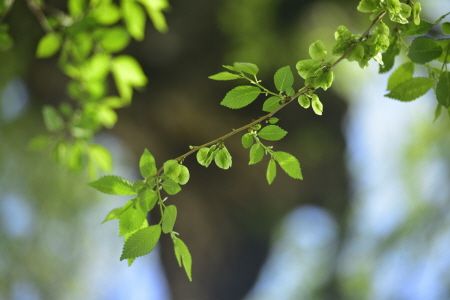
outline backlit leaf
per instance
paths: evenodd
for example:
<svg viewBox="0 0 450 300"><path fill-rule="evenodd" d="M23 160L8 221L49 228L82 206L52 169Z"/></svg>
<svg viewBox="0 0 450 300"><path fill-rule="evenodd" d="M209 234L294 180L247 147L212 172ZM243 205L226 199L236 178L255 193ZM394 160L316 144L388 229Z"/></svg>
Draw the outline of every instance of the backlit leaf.
<svg viewBox="0 0 450 300"><path fill-rule="evenodd" d="M226 148L224 147L220 149L219 149L216 154L214 159L216 164L219 168L226 169L230 168L232 164L232 158L230 154Z"/></svg>
<svg viewBox="0 0 450 300"><path fill-rule="evenodd" d="M184 242L180 239L176 237L175 237L173 241L174 241L174 245L175 253L176 256L178 261L181 262L190 281L192 281L192 258L190 253L187 247Z"/></svg>
<svg viewBox="0 0 450 300"><path fill-rule="evenodd" d="M313 110L317 115L322 115L323 111L323 105L319 99L319 97L315 94L312 95L312 100L311 102Z"/></svg>
<svg viewBox="0 0 450 300"><path fill-rule="evenodd" d="M167 176L175 181L177 181L177 179L181 171L181 166L177 160L169 160L164 163L164 172Z"/></svg>
<svg viewBox="0 0 450 300"><path fill-rule="evenodd" d="M277 152L273 152L273 156L276 160L282 169L290 176L296 179L303 179L300 167L300 164L296 158L292 155L288 153L280 151L275 151Z"/></svg>
<svg viewBox="0 0 450 300"><path fill-rule="evenodd" d="M110 28L106 29L101 36L99 41L104 50L110 53L118 52L124 49L129 43L130 37L126 30L121 26L117 26Z"/></svg>
<svg viewBox="0 0 450 300"><path fill-rule="evenodd" d="M119 219L119 217L123 209L122 207L118 207L120 208L116 208L110 211L102 223L102 224L110 220Z"/></svg>
<svg viewBox="0 0 450 300"><path fill-rule="evenodd" d="M146 16L142 6L133 1L124 0L126 1L121 1L122 7L122 15L125 22L126 27L130 35L134 38L139 41L143 40L146 20Z"/></svg>
<svg viewBox="0 0 450 300"><path fill-rule="evenodd" d="M146 221L147 212L142 210L136 203L136 197L125 204L121 213L119 217L119 235L121 236L132 233L137 230L141 227L145 219Z"/></svg>
<svg viewBox="0 0 450 300"><path fill-rule="evenodd" d="M168 233L172 231L176 220L177 214L177 209L175 205L170 205L165 208L162 218L162 230L164 233Z"/></svg>
<svg viewBox="0 0 450 300"><path fill-rule="evenodd" d="M408 56L413 62L421 64L427 63L440 56L442 52L442 48L438 42L428 37L419 37L414 40L411 44L409 49Z"/></svg>
<svg viewBox="0 0 450 300"><path fill-rule="evenodd" d="M255 164L261 161L264 155L264 149L260 143L257 143L252 146L250 150L250 158L249 165Z"/></svg>
<svg viewBox="0 0 450 300"><path fill-rule="evenodd" d="M154 190L147 188L143 188L139 193L137 199L138 197L138 202L140 207L142 211L147 212L153 209L156 204L158 200L158 195Z"/></svg>
<svg viewBox="0 0 450 300"><path fill-rule="evenodd" d="M433 79L422 77L415 77L417 78L412 78L405 81L399 84L394 88L389 92L391 93L384 95L387 97L405 102L412 101L418 98L426 93L430 89L433 87L434 83Z"/></svg>
<svg viewBox="0 0 450 300"><path fill-rule="evenodd" d="M276 176L276 164L274 160L272 159L270 159L266 173L266 178L268 182L268 184L271 184L275 178Z"/></svg>
<svg viewBox="0 0 450 300"><path fill-rule="evenodd" d="M303 94L299 96L298 99L299 104L306 109L310 107L311 103L310 98Z"/></svg>
<svg viewBox="0 0 450 300"><path fill-rule="evenodd" d="M253 136L249 133L247 133L242 136L242 144L244 148L248 148L252 146L254 141Z"/></svg>
<svg viewBox="0 0 450 300"><path fill-rule="evenodd" d="M132 183L126 179L122 178L118 176L111 175L107 175L99 179L87 184L90 186L95 188L101 192L108 194L123 195L134 195L137 193L133 189Z"/></svg>
<svg viewBox="0 0 450 300"><path fill-rule="evenodd" d="M133 87L139 87L144 86L147 82L147 78L143 72L141 67L137 61L133 57L126 55L121 55L113 59L112 67L112 71L119 93L121 97L127 99L131 99L132 95L132 91Z"/></svg>
<svg viewBox="0 0 450 300"><path fill-rule="evenodd" d="M388 85L386 89L391 90L401 83L412 78L413 77L414 69L414 63L412 62L408 62L399 66L390 76L388 80Z"/></svg>
<svg viewBox="0 0 450 300"><path fill-rule="evenodd" d="M254 86L238 86L227 93L225 97L220 104L233 109L238 109L246 106L253 102L257 98L261 91L258 87Z"/></svg>
<svg viewBox="0 0 450 300"><path fill-rule="evenodd" d="M38 44L36 52L36 56L39 58L45 58L53 56L59 49L61 45L61 42L60 38L57 33L51 32L53 33L48 33L41 38Z"/></svg>
<svg viewBox="0 0 450 300"><path fill-rule="evenodd" d="M275 85L278 91L285 91L289 88L292 87L294 80L293 74L290 68L290 66L286 66L281 68L275 73L274 78Z"/></svg>
<svg viewBox="0 0 450 300"><path fill-rule="evenodd" d="M160 237L161 233L161 227L158 225L154 225L140 230L133 234L125 243L122 254L120 260L129 258L133 258L145 255L149 253L153 250L157 243Z"/></svg>
<svg viewBox="0 0 450 300"><path fill-rule="evenodd" d="M169 179L164 180L161 185L166 193L170 195L174 195L181 191L181 188L178 183L173 180L169 178Z"/></svg>
<svg viewBox="0 0 450 300"><path fill-rule="evenodd" d="M148 15L152 21L154 26L158 31L163 33L167 31L168 29L163 11L169 8L169 4L167 0L140 0L141 3L146 7Z"/></svg>
<svg viewBox="0 0 450 300"><path fill-rule="evenodd" d="M187 167L183 165L180 165L180 173L176 181L180 184L182 185L186 184L189 180L190 179L190 175L189 171Z"/></svg>
<svg viewBox="0 0 450 300"><path fill-rule="evenodd" d="M262 110L266 112L271 112L278 108L281 104L280 103L281 99L279 98L281 97L274 96L270 97L264 102Z"/></svg>
<svg viewBox="0 0 450 300"><path fill-rule="evenodd" d="M263 139L272 141L276 141L282 139L287 133L287 131L283 130L283 129L276 125L268 125L263 128L258 132L258 136Z"/></svg>
<svg viewBox="0 0 450 300"><path fill-rule="evenodd" d="M151 153L150 154L149 150L145 149L140 159L139 166L140 172L143 178L146 178L155 174L157 171L155 159Z"/></svg>
<svg viewBox="0 0 450 300"><path fill-rule="evenodd" d="M255 75L259 72L259 68L255 64L242 62L235 62L234 64L234 68L235 70L247 73L251 75Z"/></svg>
<svg viewBox="0 0 450 300"><path fill-rule="evenodd" d="M317 40L316 42L312 43L309 47L309 53L312 59L316 61L321 61L326 57L327 53L326 47L325 46L321 40Z"/></svg>
<svg viewBox="0 0 450 300"><path fill-rule="evenodd" d="M237 74L235 74L228 72L221 72L214 75L207 77L214 80L231 80L243 78L243 77Z"/></svg>

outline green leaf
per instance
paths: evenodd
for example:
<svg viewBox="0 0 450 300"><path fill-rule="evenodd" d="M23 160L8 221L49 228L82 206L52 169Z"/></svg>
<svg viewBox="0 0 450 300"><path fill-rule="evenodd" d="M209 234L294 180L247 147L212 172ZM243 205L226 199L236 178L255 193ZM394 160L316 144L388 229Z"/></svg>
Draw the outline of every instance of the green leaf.
<svg viewBox="0 0 450 300"><path fill-rule="evenodd" d="M148 149L145 149L143 153L140 158L139 166L140 172L143 178L146 178L155 174L157 171L155 159Z"/></svg>
<svg viewBox="0 0 450 300"><path fill-rule="evenodd" d="M316 42L312 43L309 47L309 54L313 60L317 61L321 61L326 57L327 53L326 47L325 46L321 40L317 40Z"/></svg>
<svg viewBox="0 0 450 300"><path fill-rule="evenodd" d="M189 180L190 179L190 175L189 171L187 167L183 165L180 165L180 173L176 181L177 182L182 185L186 184Z"/></svg>
<svg viewBox="0 0 450 300"><path fill-rule="evenodd" d="M130 35L135 39L139 41L143 40L145 27L146 19L145 13L142 6L133 1L124 0L126 1L121 1L122 9L122 15L125 22L126 27Z"/></svg>
<svg viewBox="0 0 450 300"><path fill-rule="evenodd" d="M263 139L273 141L277 141L283 138L287 133L287 131L283 130L283 129L276 125L268 125L263 128L259 131L258 136Z"/></svg>
<svg viewBox="0 0 450 300"><path fill-rule="evenodd" d="M103 172L109 172L112 170L113 166L113 161L111 153L105 148L99 145L95 144L90 144L88 148L88 156L92 163L99 167Z"/></svg>
<svg viewBox="0 0 450 300"><path fill-rule="evenodd" d="M414 69L414 63L412 62L408 62L399 66L390 76L388 80L388 83L387 90L391 90L401 83L412 78L413 77Z"/></svg>
<svg viewBox="0 0 450 300"><path fill-rule="evenodd" d="M290 68L290 66L286 66L281 68L275 73L274 78L275 85L278 91L283 92L281 91L286 91L287 89L292 87L294 80L293 74Z"/></svg>
<svg viewBox="0 0 450 300"><path fill-rule="evenodd" d="M262 110L266 112L271 112L278 108L281 104L280 105L281 98L276 96L271 96L273 97L270 97L264 102Z"/></svg>
<svg viewBox="0 0 450 300"><path fill-rule="evenodd" d="M190 281L192 281L192 276L191 272L192 268L192 258L190 253L187 247L184 242L180 239L176 237L174 237L173 242L174 240L174 244L175 256L176 256L179 263L181 262Z"/></svg>
<svg viewBox="0 0 450 300"><path fill-rule="evenodd" d="M170 195L174 195L181 191L181 188L178 183L173 180L169 178L169 179L164 180L161 185L166 192L166 193Z"/></svg>
<svg viewBox="0 0 450 300"><path fill-rule="evenodd" d="M442 23L442 32L445 34L450 35L450 22L446 22Z"/></svg>
<svg viewBox="0 0 450 300"><path fill-rule="evenodd" d="M313 111L318 115L322 115L323 111L323 105L320 101L318 96L315 94L313 94L312 97L312 102L311 100Z"/></svg>
<svg viewBox="0 0 450 300"><path fill-rule="evenodd" d="M199 149L196 155L197 160L200 165L207 167L207 157L209 150L209 148L208 147L204 147L200 149Z"/></svg>
<svg viewBox="0 0 450 300"><path fill-rule="evenodd" d="M259 143L257 143L252 146L250 150L250 158L249 165L255 164L261 161L264 155L264 150L263 146Z"/></svg>
<svg viewBox="0 0 450 300"><path fill-rule="evenodd" d="M234 65L234 69L237 71L239 71L247 73L251 75L255 75L259 72L259 68L255 64L242 62L235 62Z"/></svg>
<svg viewBox="0 0 450 300"><path fill-rule="evenodd" d="M276 124L279 120L279 119L275 117L272 117L267 121L271 124Z"/></svg>
<svg viewBox="0 0 450 300"><path fill-rule="evenodd" d="M269 186L272 183L276 176L276 164L274 160L272 159L270 159L267 170L266 174L266 178L268 182Z"/></svg>
<svg viewBox="0 0 450 300"><path fill-rule="evenodd" d="M148 15L152 21L154 26L158 31L162 33L167 32L168 29L163 11L169 8L169 4L167 0L140 0L141 3L146 7Z"/></svg>
<svg viewBox="0 0 450 300"><path fill-rule="evenodd" d="M119 235L121 236L132 233L137 230L141 228L142 224L146 219L147 211L143 211L140 207L136 206L135 202L137 199L136 197L125 204L121 213L119 217Z"/></svg>
<svg viewBox="0 0 450 300"><path fill-rule="evenodd" d="M147 188L145 188L140 191L137 198L138 198L138 202L140 207L142 211L147 212L153 209L156 204L158 200L158 195L154 190Z"/></svg>
<svg viewBox="0 0 450 300"><path fill-rule="evenodd" d="M311 103L310 98L308 97L304 94L303 94L298 97L298 103L303 107L306 109L310 107Z"/></svg>
<svg viewBox="0 0 450 300"><path fill-rule="evenodd" d="M421 64L427 63L440 56L442 52L442 48L438 42L428 37L419 37L414 40L411 44L409 49L408 56L413 62Z"/></svg>
<svg viewBox="0 0 450 300"><path fill-rule="evenodd" d="M450 72L448 71L444 71L446 72L442 72L439 78L436 89L436 95L438 102L442 105L447 108L450 106Z"/></svg>
<svg viewBox="0 0 450 300"><path fill-rule="evenodd" d="M280 151L275 151L277 152L273 152L273 156L276 160L282 169L290 176L296 179L303 179L300 167L300 164L296 158L292 155L288 153Z"/></svg>
<svg viewBox="0 0 450 300"><path fill-rule="evenodd" d="M64 122L62 118L58 112L53 106L45 105L42 110L44 121L44 123L48 131L52 132L56 132L62 130L64 126Z"/></svg>
<svg viewBox="0 0 450 300"><path fill-rule="evenodd" d="M415 25L419 25L421 22L420 18L421 4L419 2L415 2L413 8L413 15L414 23Z"/></svg>
<svg viewBox="0 0 450 300"><path fill-rule="evenodd" d="M295 95L295 90L291 87L290 87L286 89L286 95L291 97Z"/></svg>
<svg viewBox="0 0 450 300"><path fill-rule="evenodd" d="M401 34L403 35L410 36L422 35L428 32L434 25L431 23L424 20L420 20L420 23L416 24L416 22L410 22L407 24L403 24L399 25L399 29Z"/></svg>
<svg viewBox="0 0 450 300"><path fill-rule="evenodd" d="M60 38L57 33L51 32L53 33L48 33L41 38L38 44L36 52L36 56L39 58L47 58L53 56L59 49L61 45L61 41Z"/></svg>
<svg viewBox="0 0 450 300"><path fill-rule="evenodd" d="M221 72L214 75L207 77L214 80L231 80L243 78L243 77L237 74L235 74L228 72Z"/></svg>
<svg viewBox="0 0 450 300"><path fill-rule="evenodd" d="M261 91L258 87L254 86L238 86L227 93L225 97L220 104L232 109L238 109L246 106L253 102L259 95Z"/></svg>
<svg viewBox="0 0 450 300"><path fill-rule="evenodd" d="M132 96L132 88L145 86L147 82L147 78L143 72L141 67L137 61L133 57L125 55L121 55L113 59L112 66L112 71L120 96L123 98L130 100Z"/></svg>
<svg viewBox="0 0 450 300"><path fill-rule="evenodd" d="M245 149L246 149L252 146L254 141L253 136L249 133L247 133L242 136L242 144Z"/></svg>
<svg viewBox="0 0 450 300"><path fill-rule="evenodd" d="M391 70L394 65L395 61L395 57L400 53L400 47L398 42L396 38L395 39L390 41L390 44L387 50L383 53L382 54L382 60L384 64L383 65L379 64L379 73L385 73Z"/></svg>
<svg viewBox="0 0 450 300"><path fill-rule="evenodd" d="M172 231L177 217L177 209L175 205L170 205L165 208L162 218L162 230L164 233L168 233Z"/></svg>
<svg viewBox="0 0 450 300"><path fill-rule="evenodd" d="M93 9L92 11L92 15L96 20L99 24L106 25L111 25L116 23L121 17L121 12L119 8L114 4L112 3L108 3L108 1L101 1L98 6Z"/></svg>
<svg viewBox="0 0 450 300"><path fill-rule="evenodd" d="M309 74L313 73L320 68L321 63L320 61L316 61L312 59L309 59L305 60L297 61L296 68L300 76L305 79L307 78Z"/></svg>
<svg viewBox="0 0 450 300"><path fill-rule="evenodd" d="M111 175L107 175L99 179L87 184L101 192L108 194L121 195L134 195L137 193L133 189L132 183L126 179L122 178L118 176Z"/></svg>
<svg viewBox="0 0 450 300"><path fill-rule="evenodd" d="M324 73L324 69L323 69L319 71L315 74L316 75L307 78L306 83L306 84L310 84L316 89L320 87L325 90L326 90L331 86L334 79L334 75L333 71L329 70L325 72Z"/></svg>
<svg viewBox="0 0 450 300"><path fill-rule="evenodd" d="M433 87L434 83L433 79L422 77L415 77L417 78L412 78L402 82L392 89L390 93L385 95L387 97L398 100L406 102L414 100L423 95L430 89Z"/></svg>
<svg viewBox="0 0 450 300"><path fill-rule="evenodd" d="M119 217L123 209L122 207L118 207L120 208L116 208L110 211L102 223L102 224L110 220L119 219Z"/></svg>
<svg viewBox="0 0 450 300"><path fill-rule="evenodd" d="M436 59L436 60L441 62L446 63L450 62L450 38L446 38L448 39L443 39L437 40L443 50L441 56Z"/></svg>
<svg viewBox="0 0 450 300"><path fill-rule="evenodd" d="M375 10L379 7L379 0L361 0L359 4L358 5L357 10L364 13L369 13Z"/></svg>
<svg viewBox="0 0 450 300"><path fill-rule="evenodd" d="M217 151L214 159L216 164L219 168L226 169L230 168L232 164L232 158L225 146Z"/></svg>
<svg viewBox="0 0 450 300"><path fill-rule="evenodd" d="M118 52L122 50L128 45L130 41L130 37L126 30L121 26L117 26L110 28L106 29L101 36L99 41L104 50L109 53L113 53Z"/></svg>
<svg viewBox="0 0 450 300"><path fill-rule="evenodd" d="M177 179L180 174L181 170L181 166L177 160L169 160L164 163L164 172L167 176L175 181L177 181Z"/></svg>
<svg viewBox="0 0 450 300"><path fill-rule="evenodd" d="M154 225L140 230L135 233L125 242L122 254L120 260L123 260L129 258L133 258L145 255L149 253L153 250L157 243L160 237L161 233L161 227L158 225Z"/></svg>
<svg viewBox="0 0 450 300"><path fill-rule="evenodd" d="M71 17L75 17L75 18L82 14L84 12L86 5L86 0L69 0L68 3L68 10Z"/></svg>

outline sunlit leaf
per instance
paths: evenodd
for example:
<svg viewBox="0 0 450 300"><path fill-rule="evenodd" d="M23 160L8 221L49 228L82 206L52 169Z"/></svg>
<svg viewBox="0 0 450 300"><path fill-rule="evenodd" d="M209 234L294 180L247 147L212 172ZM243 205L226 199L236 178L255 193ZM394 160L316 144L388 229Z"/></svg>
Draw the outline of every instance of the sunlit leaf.
<svg viewBox="0 0 450 300"><path fill-rule="evenodd" d="M278 91L285 91L292 86L294 82L294 78L291 70L289 66L286 66L281 68L275 73L274 78L275 85Z"/></svg>
<svg viewBox="0 0 450 300"><path fill-rule="evenodd" d="M423 95L434 86L434 82L432 79L423 77L415 77L417 78L412 78L405 81L399 84L394 88L387 94L384 96L394 99L406 102L412 101L418 98Z"/></svg>
<svg viewBox="0 0 450 300"><path fill-rule="evenodd" d="M122 236L133 232L139 229L146 218L147 214L147 211L143 211L136 203L135 200L138 198L134 198L125 204L119 217L119 235Z"/></svg>
<svg viewBox="0 0 450 300"><path fill-rule="evenodd" d="M225 97L220 104L233 109L238 109L246 106L253 102L257 98L261 91L258 87L254 86L238 86L227 93Z"/></svg>
<svg viewBox="0 0 450 300"><path fill-rule="evenodd" d="M36 52L36 56L39 58L45 58L53 56L59 49L61 45L61 41L59 36L57 33L51 32L53 33L48 33L42 37L38 44Z"/></svg>
<svg viewBox="0 0 450 300"><path fill-rule="evenodd" d="M258 132L258 136L263 139L272 141L276 141L282 139L287 133L287 131L283 130L283 129L276 125L268 125L263 128Z"/></svg>
<svg viewBox="0 0 450 300"><path fill-rule="evenodd" d="M157 243L160 237L161 233L161 227L158 225L154 225L140 230L133 234L125 243L122 254L120 260L129 258L133 258L145 255L149 253L153 250Z"/></svg>
<svg viewBox="0 0 450 300"><path fill-rule="evenodd" d="M177 209L175 205L168 205L164 210L164 212L162 218L162 230L164 233L168 233L172 231L177 217Z"/></svg>
<svg viewBox="0 0 450 300"><path fill-rule="evenodd" d="M157 171L155 160L155 159L148 149L145 149L140 159L139 166L140 172L143 178L146 178L155 174Z"/></svg>
<svg viewBox="0 0 450 300"><path fill-rule="evenodd" d="M119 217L121 213L123 208L121 207L117 208L116 208L110 211L102 223L102 224L110 220L119 219Z"/></svg>
<svg viewBox="0 0 450 300"><path fill-rule="evenodd" d="M300 167L300 164L296 158L292 155L288 153L280 151L275 151L277 152L273 152L273 156L276 160L282 169L290 176L296 179L303 179Z"/></svg>
<svg viewBox="0 0 450 300"><path fill-rule="evenodd" d="M268 167L266 173L266 178L268 182L268 184L271 184L275 178L276 176L276 164L274 160L272 159L270 159L268 165Z"/></svg>
<svg viewBox="0 0 450 300"><path fill-rule="evenodd" d="M111 175L107 175L99 179L87 184L90 186L95 188L101 192L108 194L123 195L133 195L137 193L133 190L133 186L131 182L125 179L118 176Z"/></svg>
<svg viewBox="0 0 450 300"><path fill-rule="evenodd" d="M190 281L192 281L192 258L187 246L185 244L182 240L176 237L174 239L174 244L175 254L177 258L178 261L181 262Z"/></svg>

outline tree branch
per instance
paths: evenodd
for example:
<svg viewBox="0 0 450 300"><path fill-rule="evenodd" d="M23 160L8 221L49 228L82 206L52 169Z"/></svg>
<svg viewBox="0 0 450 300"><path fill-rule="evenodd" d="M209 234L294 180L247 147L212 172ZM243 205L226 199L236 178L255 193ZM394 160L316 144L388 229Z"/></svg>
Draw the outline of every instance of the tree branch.
<svg viewBox="0 0 450 300"><path fill-rule="evenodd" d="M240 132L250 128L255 125L261 123L261 122L270 118L276 113L292 102L301 95L305 93L313 87L311 85L307 85L300 89L294 96L285 98L286 101L273 111L248 124L237 129L233 129L230 133L224 135L216 139L202 145L193 147L190 151L174 159L180 161L184 160L188 156L194 153L202 148L215 144L224 140ZM356 43L349 48L338 60L331 65L328 69L329 70L333 68L348 56L355 47L360 43L368 36L375 25L383 18L387 11L383 11L375 18L370 26L356 42ZM162 167L152 176L155 177L162 173L164 167Z"/></svg>

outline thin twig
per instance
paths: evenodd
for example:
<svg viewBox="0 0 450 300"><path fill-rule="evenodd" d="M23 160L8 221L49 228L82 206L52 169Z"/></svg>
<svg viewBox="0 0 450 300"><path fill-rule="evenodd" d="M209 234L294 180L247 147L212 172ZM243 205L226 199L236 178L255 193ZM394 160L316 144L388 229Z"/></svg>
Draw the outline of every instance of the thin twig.
<svg viewBox="0 0 450 300"><path fill-rule="evenodd" d="M40 6L37 4L32 0L27 0L28 7L29 7L32 12L36 17L41 26L46 33L53 33L54 31L52 27L50 25L47 19Z"/></svg>
<svg viewBox="0 0 450 300"><path fill-rule="evenodd" d="M313 87L311 85L307 85L301 89L293 96L287 99L287 101L282 104L277 108L273 111L246 125L234 130L229 133L222 136L216 139L202 145L194 147L186 153L174 159L180 161L184 160L188 156L194 153L202 148L209 146L222 141L240 132L250 128L255 125L261 123L261 122L270 118L276 113L292 102L301 95L305 93ZM370 26L356 42L353 46L348 49L339 59L328 68L329 70L334 67L348 56L351 52L364 38L368 36L373 27L381 20L386 13L386 10L377 16ZM153 176L157 176L163 171L164 167L161 167Z"/></svg>

